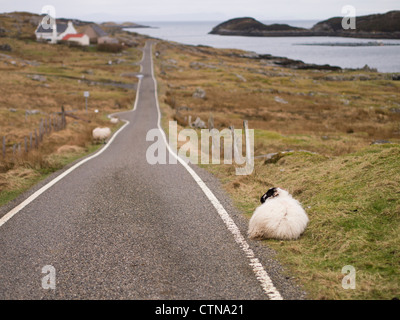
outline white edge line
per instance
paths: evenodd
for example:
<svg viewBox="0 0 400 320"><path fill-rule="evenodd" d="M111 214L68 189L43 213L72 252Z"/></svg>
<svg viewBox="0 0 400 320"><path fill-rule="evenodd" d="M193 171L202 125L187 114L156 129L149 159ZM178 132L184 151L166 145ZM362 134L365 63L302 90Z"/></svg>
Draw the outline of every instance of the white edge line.
<svg viewBox="0 0 400 320"><path fill-rule="evenodd" d="M0 219L0 227L6 223L10 219L21 210L37 198L47 190L70 173L85 163L92 159L97 157L102 154L106 150L107 150L110 145L116 137L129 123L129 121L125 120L123 121L127 122L117 131L103 148L99 151L93 155L89 157L84 159L67 170L58 176L41 188L35 192L25 200L5 215Z"/></svg>
<svg viewBox="0 0 400 320"><path fill-rule="evenodd" d="M216 197L204 182L191 167L172 150L167 140L166 135L161 126L161 114L158 99L158 93L157 82L154 75L153 59L152 54L152 44L150 47L151 70L155 88L155 95L158 114L158 127L163 137L168 150L173 157L176 158L189 173L197 183L202 190L213 205L229 231L232 233L236 242L244 252L246 256L249 260L249 264L260 283L263 290L271 300L283 300L283 298L279 292L275 287L271 279L261 263L254 253L241 233L238 227L225 209Z"/></svg>
<svg viewBox="0 0 400 320"><path fill-rule="evenodd" d="M0 228L9 220L20 211L28 205L46 191L70 173L85 163L97 157L107 150L108 148L117 136L126 126L131 123L127 120L121 120L126 123L117 131L114 134L104 147L93 155L86 158L76 164L52 180L44 186L35 192L30 196L10 211L0 218ZM139 91L141 83L141 77L139 79L136 96L134 106L131 111L136 110L138 104L139 96ZM144 59L144 49L142 57L139 63L141 64ZM110 118L116 113L108 115L108 118ZM142 65L140 65L140 72L142 72Z"/></svg>

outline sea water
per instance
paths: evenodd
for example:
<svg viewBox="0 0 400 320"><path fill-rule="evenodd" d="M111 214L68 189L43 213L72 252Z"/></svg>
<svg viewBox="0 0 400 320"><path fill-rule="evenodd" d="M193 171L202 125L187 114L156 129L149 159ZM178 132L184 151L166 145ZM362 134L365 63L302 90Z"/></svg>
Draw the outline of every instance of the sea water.
<svg viewBox="0 0 400 320"><path fill-rule="evenodd" d="M160 22L140 22L152 28L135 28L126 30L165 40L173 41L185 44L196 45L205 45L217 48L232 48L252 51L261 54L268 54L302 61L306 63L327 64L344 68L361 68L367 65L381 72L400 72L400 40L382 39L365 39L334 37L260 37L224 36L207 34L222 21ZM266 24L283 23L298 27L310 28L319 21L303 20L294 21L262 21ZM371 43L380 45L366 45Z"/></svg>

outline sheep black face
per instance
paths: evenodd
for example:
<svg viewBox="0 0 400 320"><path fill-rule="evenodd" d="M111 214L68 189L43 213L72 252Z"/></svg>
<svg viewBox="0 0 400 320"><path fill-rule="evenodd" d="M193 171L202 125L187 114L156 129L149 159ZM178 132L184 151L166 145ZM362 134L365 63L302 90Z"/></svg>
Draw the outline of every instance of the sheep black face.
<svg viewBox="0 0 400 320"><path fill-rule="evenodd" d="M278 195L278 191L277 188L273 188L269 189L261 198L260 201L262 204L265 203L266 200L271 197L274 197Z"/></svg>
<svg viewBox="0 0 400 320"><path fill-rule="evenodd" d="M291 240L298 239L308 225L309 220L307 215L300 203L289 194L289 192L283 189L278 187L269 189L260 199L262 204L256 208L249 222L248 236L252 239L272 239Z"/></svg>

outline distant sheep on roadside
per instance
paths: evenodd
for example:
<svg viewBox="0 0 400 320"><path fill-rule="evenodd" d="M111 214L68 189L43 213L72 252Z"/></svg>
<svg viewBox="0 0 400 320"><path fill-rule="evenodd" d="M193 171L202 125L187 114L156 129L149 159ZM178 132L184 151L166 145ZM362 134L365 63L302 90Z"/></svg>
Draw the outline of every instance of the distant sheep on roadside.
<svg viewBox="0 0 400 320"><path fill-rule="evenodd" d="M116 124L120 121L118 120L120 119L112 117L110 120L110 121L112 124Z"/></svg>
<svg viewBox="0 0 400 320"><path fill-rule="evenodd" d="M251 218L249 224L248 234L251 239L272 239L291 240L299 238L306 228L309 221L308 216L298 201L293 198L288 192L279 188L271 188L261 198L261 205L256 209Z"/></svg>
<svg viewBox="0 0 400 320"><path fill-rule="evenodd" d="M105 144L105 140L111 136L111 132L110 128L106 127L105 128L101 128L97 127L99 128L95 128L92 132L93 139L99 141L103 141Z"/></svg>

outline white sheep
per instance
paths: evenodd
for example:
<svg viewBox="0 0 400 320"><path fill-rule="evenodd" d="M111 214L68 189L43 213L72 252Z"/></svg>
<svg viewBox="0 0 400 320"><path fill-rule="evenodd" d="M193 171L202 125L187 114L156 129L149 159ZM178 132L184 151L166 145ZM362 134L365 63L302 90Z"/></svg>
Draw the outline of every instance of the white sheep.
<svg viewBox="0 0 400 320"><path fill-rule="evenodd" d="M279 188L271 188L261 198L261 205L257 207L252 216L249 223L248 235L252 239L272 239L291 240L299 238L307 226L309 221L308 216L298 201L293 198L287 191Z"/></svg>
<svg viewBox="0 0 400 320"><path fill-rule="evenodd" d="M111 136L111 132L110 128L106 127L102 128L96 127L98 128L93 129L92 134L94 140L99 140L104 142L105 144L105 140Z"/></svg>
<svg viewBox="0 0 400 320"><path fill-rule="evenodd" d="M110 122L113 124L117 124L119 121L119 119L117 118L112 117L111 119L110 117Z"/></svg>

